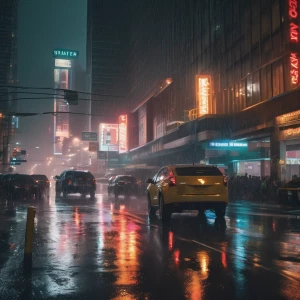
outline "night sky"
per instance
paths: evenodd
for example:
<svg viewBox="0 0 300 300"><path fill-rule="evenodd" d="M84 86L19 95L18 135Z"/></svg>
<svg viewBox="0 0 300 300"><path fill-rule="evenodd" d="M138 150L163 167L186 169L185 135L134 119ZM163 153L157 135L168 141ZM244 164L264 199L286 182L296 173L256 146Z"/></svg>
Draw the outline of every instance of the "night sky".
<svg viewBox="0 0 300 300"><path fill-rule="evenodd" d="M47 87L53 88L53 71L54 61L52 55L53 48L59 48L74 49L79 51L79 61L83 69L85 69L86 55L86 0L20 0L18 15L18 77L20 86ZM53 128L53 117L47 116L38 116L36 117L20 118L19 132L14 140L26 145L28 140L43 144L46 146L51 143L50 134L47 135L49 127ZM41 100L19 101L18 106L18 112L38 112L53 111L53 100ZM48 146L52 151L52 145Z"/></svg>

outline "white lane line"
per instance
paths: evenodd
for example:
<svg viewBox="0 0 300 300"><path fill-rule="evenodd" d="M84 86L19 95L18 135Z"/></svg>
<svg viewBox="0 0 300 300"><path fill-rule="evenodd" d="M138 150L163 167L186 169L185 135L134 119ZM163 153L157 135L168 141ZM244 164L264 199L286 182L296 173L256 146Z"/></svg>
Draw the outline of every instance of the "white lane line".
<svg viewBox="0 0 300 300"><path fill-rule="evenodd" d="M255 266L257 266L267 271L271 272L276 273L288 279L293 280L297 282L300 282L299 278L296 278L291 275L287 275L284 271L275 270L271 268L266 267L258 263L251 259L237 254L236 252L228 250L227 251L223 251L214 247L208 245L195 240L193 240L182 238L176 235L175 234L175 238L176 238L179 240L191 243L191 242L197 244L201 246L217 252L220 253L231 254L229 255L235 256L246 261L249 264L255 264Z"/></svg>

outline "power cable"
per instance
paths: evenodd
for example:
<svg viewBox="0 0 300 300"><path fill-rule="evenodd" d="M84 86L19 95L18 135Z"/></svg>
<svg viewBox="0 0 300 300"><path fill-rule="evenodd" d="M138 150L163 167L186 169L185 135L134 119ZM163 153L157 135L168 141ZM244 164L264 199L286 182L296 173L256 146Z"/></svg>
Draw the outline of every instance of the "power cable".
<svg viewBox="0 0 300 300"><path fill-rule="evenodd" d="M63 92L67 89L55 88L37 87L30 87L18 86L4 85L0 85L0 89L3 88L21 89L31 90L29 89L38 90L44 90L61 91ZM89 95L99 96L108 97L121 98L125 98L125 96L117 95L103 94L91 93L80 91L76 91L79 93Z"/></svg>

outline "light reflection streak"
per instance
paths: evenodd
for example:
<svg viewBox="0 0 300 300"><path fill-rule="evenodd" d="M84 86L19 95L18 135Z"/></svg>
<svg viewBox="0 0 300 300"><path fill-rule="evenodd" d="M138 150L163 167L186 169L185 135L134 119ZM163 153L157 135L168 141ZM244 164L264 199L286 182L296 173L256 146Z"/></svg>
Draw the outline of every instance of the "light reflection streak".
<svg viewBox="0 0 300 300"><path fill-rule="evenodd" d="M189 283L185 285L186 287L186 299L194 300L198 300L203 298L203 288L201 280L199 277L199 272L198 272L190 270L186 273L186 280L184 281Z"/></svg>
<svg viewBox="0 0 300 300"><path fill-rule="evenodd" d="M72 233L72 219L61 221L58 217L55 200L53 203L51 201L52 209L51 214L49 220L49 233L46 237L49 241L49 242L45 250L47 254L50 254L48 258L44 263L45 264L51 266L52 272L55 273L55 280L53 276L49 276L49 273L40 280L44 281L47 291L46 293L50 295L57 295L62 293L67 294L72 290L73 290L77 287L77 283L75 283L75 279L71 276L69 276L69 280L63 286L57 285L57 280L63 279L68 273L70 269L74 264L74 260L72 256L73 251L72 248L74 244ZM61 272L61 267L62 265L65 271ZM49 204L50 206L50 199Z"/></svg>
<svg viewBox="0 0 300 300"><path fill-rule="evenodd" d="M176 249L173 254L174 261L176 266L178 266L180 262L180 250L178 249Z"/></svg>
<svg viewBox="0 0 300 300"><path fill-rule="evenodd" d="M115 246L116 248L117 258L115 263L117 267L117 278L116 285L132 285L137 283L136 275L139 264L137 258L137 232L136 234L137 226L133 223L127 223L131 221L126 220L126 215L120 214L120 222L119 241Z"/></svg>
<svg viewBox="0 0 300 300"><path fill-rule="evenodd" d="M221 261L224 268L227 268L227 257L226 253L227 249L227 244L225 243L224 242L221 246L222 253L221 254Z"/></svg>
<svg viewBox="0 0 300 300"><path fill-rule="evenodd" d="M172 231L169 231L168 238L169 238L168 242L169 248L168 248L170 252L173 248L174 239L174 235Z"/></svg>

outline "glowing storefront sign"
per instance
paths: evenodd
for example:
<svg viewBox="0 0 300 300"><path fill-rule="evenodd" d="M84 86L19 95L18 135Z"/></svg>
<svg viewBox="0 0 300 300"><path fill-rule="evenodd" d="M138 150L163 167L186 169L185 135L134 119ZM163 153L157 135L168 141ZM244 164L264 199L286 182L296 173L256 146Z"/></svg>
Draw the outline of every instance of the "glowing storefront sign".
<svg viewBox="0 0 300 300"><path fill-rule="evenodd" d="M79 56L79 52L75 50L60 49L57 49L53 50L53 55L54 57L67 58L77 58Z"/></svg>
<svg viewBox="0 0 300 300"><path fill-rule="evenodd" d="M119 153L124 153L128 151L127 134L127 115L120 115L119 118Z"/></svg>
<svg viewBox="0 0 300 300"><path fill-rule="evenodd" d="M102 151L118 151L119 149L118 132L119 124L114 124L100 123L99 128L99 150Z"/></svg>
<svg viewBox="0 0 300 300"><path fill-rule="evenodd" d="M289 32L290 40L291 44L297 45L299 42L299 26L297 25L299 13L298 15L298 0L287 0L288 2L288 9L290 21ZM299 57L297 52L293 51L292 51L289 58L290 60L290 76L291 84L293 85L297 85L299 81Z"/></svg>
<svg viewBox="0 0 300 300"><path fill-rule="evenodd" d="M292 128L282 131L283 137L283 139L290 139L299 138L300 136L300 127L296 128Z"/></svg>
<svg viewBox="0 0 300 300"><path fill-rule="evenodd" d="M212 142L209 142L209 146L212 147L228 148L241 147L248 147L248 142L242 142L226 141L216 141Z"/></svg>
<svg viewBox="0 0 300 300"><path fill-rule="evenodd" d="M289 165L300 165L300 159L298 158L286 158L286 164Z"/></svg>
<svg viewBox="0 0 300 300"><path fill-rule="evenodd" d="M196 78L196 95L197 99L198 117L209 113L209 108L211 101L211 77L208 75L197 75Z"/></svg>
<svg viewBox="0 0 300 300"><path fill-rule="evenodd" d="M277 125L285 125L291 123L296 123L300 122L300 110L289 113L285 114L284 114L280 116L276 117L276 121Z"/></svg>
<svg viewBox="0 0 300 300"><path fill-rule="evenodd" d="M71 60L63 59L55 59L55 67L70 68L72 67L71 62Z"/></svg>

